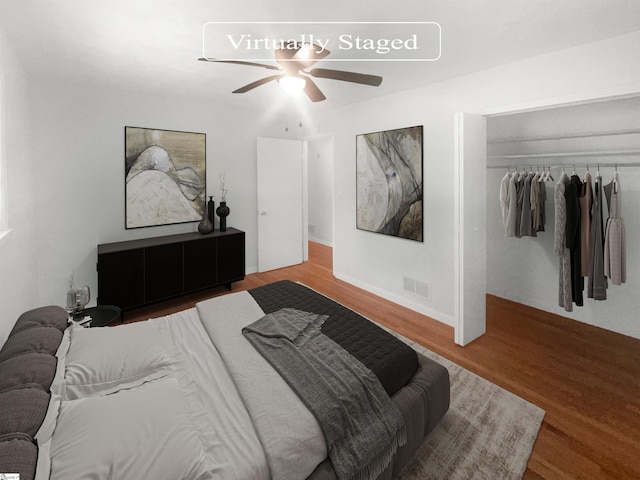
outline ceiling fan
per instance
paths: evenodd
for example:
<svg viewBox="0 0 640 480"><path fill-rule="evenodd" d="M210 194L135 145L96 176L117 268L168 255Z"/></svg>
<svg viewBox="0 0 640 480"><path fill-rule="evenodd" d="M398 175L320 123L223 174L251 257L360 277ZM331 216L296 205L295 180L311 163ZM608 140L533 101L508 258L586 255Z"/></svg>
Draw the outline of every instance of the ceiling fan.
<svg viewBox="0 0 640 480"><path fill-rule="evenodd" d="M297 88L302 90L312 102L324 101L326 97L310 77L330 79L379 87L383 78L379 76L331 69L317 68L307 69L330 54L329 50L321 48L315 44L296 42L292 44L287 44L287 48L276 48L274 52L278 66L247 61L199 58L200 61L227 63L261 67L266 69L278 71L280 73L257 80L233 91L233 93L244 93L275 80L286 89L286 83L297 83Z"/></svg>

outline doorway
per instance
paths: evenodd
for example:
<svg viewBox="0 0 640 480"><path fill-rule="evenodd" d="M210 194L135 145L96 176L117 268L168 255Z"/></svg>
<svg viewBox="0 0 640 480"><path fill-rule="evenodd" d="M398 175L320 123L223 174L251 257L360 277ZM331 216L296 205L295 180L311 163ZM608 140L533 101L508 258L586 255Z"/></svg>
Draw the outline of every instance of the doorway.
<svg viewBox="0 0 640 480"><path fill-rule="evenodd" d="M333 247L334 235L334 160L334 141L333 136L328 134L307 138L308 191L308 240L324 245Z"/></svg>

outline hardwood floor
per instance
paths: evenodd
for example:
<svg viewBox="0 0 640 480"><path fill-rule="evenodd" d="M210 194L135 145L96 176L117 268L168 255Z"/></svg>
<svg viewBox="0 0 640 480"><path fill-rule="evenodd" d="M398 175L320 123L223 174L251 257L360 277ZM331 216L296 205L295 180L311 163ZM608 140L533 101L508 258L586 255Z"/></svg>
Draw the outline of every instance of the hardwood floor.
<svg viewBox="0 0 640 480"><path fill-rule="evenodd" d="M234 283L232 291L244 290L282 279L300 281L370 318L375 320L496 384L543 408L546 415L525 474L524 479L640 479L640 341L489 295L487 299L487 333L464 348L453 343L453 329L425 316L394 304L334 278L332 274L332 249L319 244L310 243L310 260L304 264L264 273L249 274L242 282ZM229 293L224 287L125 313L125 323L168 314L192 306L202 299Z"/></svg>

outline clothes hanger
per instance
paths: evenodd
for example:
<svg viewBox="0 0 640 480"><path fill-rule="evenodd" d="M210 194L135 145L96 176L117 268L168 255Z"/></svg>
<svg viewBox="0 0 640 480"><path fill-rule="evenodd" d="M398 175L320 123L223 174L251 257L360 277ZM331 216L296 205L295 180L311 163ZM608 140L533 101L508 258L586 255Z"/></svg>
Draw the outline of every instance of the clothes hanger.
<svg viewBox="0 0 640 480"><path fill-rule="evenodd" d="M540 179L541 182L545 182L548 181L549 173L549 172L546 166L543 165L543 172Z"/></svg>
<svg viewBox="0 0 640 480"><path fill-rule="evenodd" d="M540 182L542 178L542 175L540 173L540 165L536 166L536 170L534 178L537 178L537 181Z"/></svg>
<svg viewBox="0 0 640 480"><path fill-rule="evenodd" d="M523 171L519 173L518 180L519 181L523 180L526 175L526 169L523 165L522 170Z"/></svg>

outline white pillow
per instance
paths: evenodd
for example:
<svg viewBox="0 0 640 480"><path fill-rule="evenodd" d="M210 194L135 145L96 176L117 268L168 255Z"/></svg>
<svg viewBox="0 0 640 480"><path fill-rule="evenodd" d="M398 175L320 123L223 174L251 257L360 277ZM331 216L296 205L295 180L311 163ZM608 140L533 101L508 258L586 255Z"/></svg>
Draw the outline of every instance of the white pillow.
<svg viewBox="0 0 640 480"><path fill-rule="evenodd" d="M149 381L163 377L172 372L171 363L163 347L162 340L156 327L147 321L113 327L93 328L85 328L76 325L71 327L70 344L65 360L65 391L67 400L97 395L105 395L137 386Z"/></svg>
<svg viewBox="0 0 640 480"><path fill-rule="evenodd" d="M64 332L61 342L55 355L57 359L57 363L56 372L52 383L49 389L51 393L63 397L65 389L64 378L66 359L70 344L70 335L71 329L69 326Z"/></svg>
<svg viewBox="0 0 640 480"><path fill-rule="evenodd" d="M216 465L205 452L205 447L196 432L192 419L185 406L177 381L171 376L111 395L85 398L62 402L51 446L51 480L85 479L100 480L104 479L133 480L147 479L200 480L216 478Z"/></svg>

